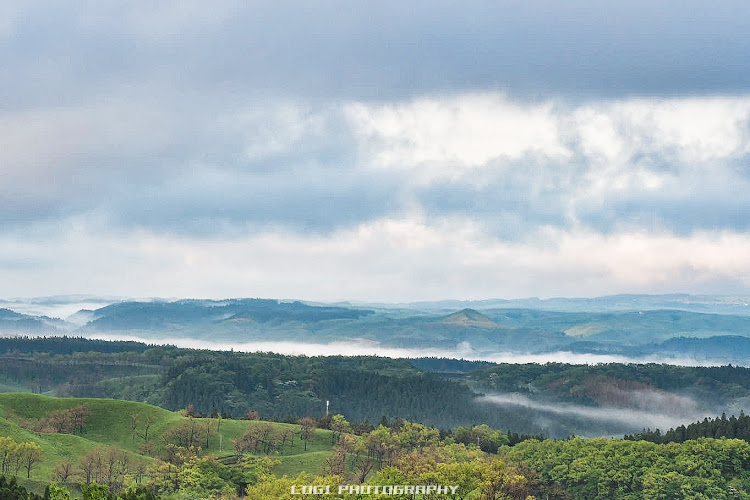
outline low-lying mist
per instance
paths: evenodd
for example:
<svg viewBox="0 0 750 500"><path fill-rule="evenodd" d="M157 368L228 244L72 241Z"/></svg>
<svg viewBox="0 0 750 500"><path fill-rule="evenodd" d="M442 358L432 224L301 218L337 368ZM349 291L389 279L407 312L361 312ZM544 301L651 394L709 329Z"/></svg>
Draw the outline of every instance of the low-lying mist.
<svg viewBox="0 0 750 500"><path fill-rule="evenodd" d="M489 394L476 398L479 403L491 404L506 408L513 407L529 410L529 415L537 426L571 429L576 434L590 437L604 435L622 436L624 434L638 432L646 428L665 430L717 415L712 412L701 411L697 402L687 397L674 395L657 391L648 391L638 390L632 395L633 407L596 407L540 401L521 394L514 393L502 394Z"/></svg>
<svg viewBox="0 0 750 500"><path fill-rule="evenodd" d="M149 344L168 344L184 348L247 352L271 352L288 355L328 356L337 355L351 356L368 355L396 358L410 358L433 357L520 364L529 363L563 363L567 364L630 363L638 364L651 363L687 366L725 366L727 361L717 360L697 360L689 357L647 356L638 358L616 355L577 353L566 351L559 351L539 353L489 352L477 352L466 342L459 343L452 349L432 347L417 348L388 346L375 341L360 339L339 341L327 343L305 343L288 340L239 342L222 340L216 341L186 337L145 337L115 333L93 333L85 336L92 339L137 341ZM732 363L741 366L750 366L750 364Z"/></svg>

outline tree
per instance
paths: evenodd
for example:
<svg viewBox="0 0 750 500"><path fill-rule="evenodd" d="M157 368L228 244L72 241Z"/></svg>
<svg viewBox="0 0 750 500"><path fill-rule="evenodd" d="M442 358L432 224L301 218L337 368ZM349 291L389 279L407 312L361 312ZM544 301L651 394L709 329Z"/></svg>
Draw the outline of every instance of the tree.
<svg viewBox="0 0 750 500"><path fill-rule="evenodd" d="M51 500L72 500L71 496L67 489L61 487L54 483L51 483L48 487L45 497Z"/></svg>
<svg viewBox="0 0 750 500"><path fill-rule="evenodd" d="M0 476L0 497L3 500L44 500L41 496L28 491L22 486L17 483L17 479L13 476L10 480L6 480L5 476Z"/></svg>
<svg viewBox="0 0 750 500"><path fill-rule="evenodd" d="M154 417L150 415L147 415L144 420L144 432L143 437L144 441L148 442L148 433L150 428L154 421Z"/></svg>
<svg viewBox="0 0 750 500"><path fill-rule="evenodd" d="M43 459L43 449L38 445L31 442L24 442L19 445L18 452L21 458L20 459L21 463L27 472L27 478L30 478L31 471L34 465Z"/></svg>
<svg viewBox="0 0 750 500"><path fill-rule="evenodd" d="M85 484L89 484L99 481L102 473L103 457L103 452L104 448L102 446L98 446L79 458L79 465L84 476Z"/></svg>
<svg viewBox="0 0 750 500"><path fill-rule="evenodd" d="M185 416L196 418L194 417L199 417L199 415L194 405L190 404L185 408L184 412Z"/></svg>
<svg viewBox="0 0 750 500"><path fill-rule="evenodd" d="M136 441L135 440L136 435L138 435L138 431L137 431L139 423L139 415L134 413L135 414L131 414L131 425L132 441Z"/></svg>
<svg viewBox="0 0 750 500"><path fill-rule="evenodd" d="M207 419L206 418L205 425L203 431L203 432L205 436L205 449L209 449L209 442L210 436L214 435L217 431L214 430L211 425L211 421Z"/></svg>
<svg viewBox="0 0 750 500"><path fill-rule="evenodd" d="M10 437L0 436L0 474L6 474L11 472L11 465L14 460L18 446L18 443Z"/></svg>
<svg viewBox="0 0 750 500"><path fill-rule="evenodd" d="M89 484L85 484L81 486L83 496L83 500L110 500L111 496L109 494L107 486L94 483Z"/></svg>
<svg viewBox="0 0 750 500"><path fill-rule="evenodd" d="M73 468L73 464L69 459L65 459L54 469L53 473L53 477L58 481L63 482L67 482L72 474Z"/></svg>
<svg viewBox="0 0 750 500"><path fill-rule="evenodd" d="M322 473L326 476L332 476L336 475L340 476L344 474L346 467L346 456L340 448L335 448L329 455L323 464Z"/></svg>
<svg viewBox="0 0 750 500"><path fill-rule="evenodd" d="M304 417L298 421L301 428L300 431L300 436L304 443L304 450L307 451L307 443L309 439L313 436L315 426L315 422L312 418L308 417Z"/></svg>
<svg viewBox="0 0 750 500"><path fill-rule="evenodd" d="M260 438L259 429L253 428L249 428L247 432L238 438L232 438L231 441L236 453L237 459L240 460L244 454L255 450Z"/></svg>
<svg viewBox="0 0 750 500"><path fill-rule="evenodd" d="M142 485L132 486L125 491L119 495L118 500L158 500L158 498L154 492L154 491L147 487Z"/></svg>
<svg viewBox="0 0 750 500"><path fill-rule="evenodd" d="M113 493L118 493L122 486L124 476L128 473L130 461L128 454L122 450L119 450L113 446L107 448L104 457L104 482Z"/></svg>
<svg viewBox="0 0 750 500"><path fill-rule="evenodd" d="M331 434L331 443L332 445L337 442L342 433L346 433L351 432L351 424L347 421L343 415L337 414L331 417L330 428L333 432Z"/></svg>
<svg viewBox="0 0 750 500"><path fill-rule="evenodd" d="M298 431L294 427L290 426L291 427L285 427L280 430L279 438L281 439L280 446L280 451L283 455L283 452L288 440L290 444L293 448L293 440L294 434Z"/></svg>

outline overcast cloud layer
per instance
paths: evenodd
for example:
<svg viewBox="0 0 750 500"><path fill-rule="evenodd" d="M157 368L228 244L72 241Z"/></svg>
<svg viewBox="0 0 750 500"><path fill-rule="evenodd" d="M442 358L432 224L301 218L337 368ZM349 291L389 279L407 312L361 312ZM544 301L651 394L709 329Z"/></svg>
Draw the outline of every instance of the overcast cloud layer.
<svg viewBox="0 0 750 500"><path fill-rule="evenodd" d="M82 293L125 296L260 297L394 301L436 299L679 292L750 294L750 5L746 2L529 2L302 2L270 3L181 1L134 5L5 2L0 13L0 297Z"/></svg>

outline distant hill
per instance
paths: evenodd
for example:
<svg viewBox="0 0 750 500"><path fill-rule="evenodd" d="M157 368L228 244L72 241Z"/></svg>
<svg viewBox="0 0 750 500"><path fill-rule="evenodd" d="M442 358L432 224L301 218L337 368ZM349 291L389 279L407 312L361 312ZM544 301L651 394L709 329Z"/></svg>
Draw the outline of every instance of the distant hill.
<svg viewBox="0 0 750 500"><path fill-rule="evenodd" d="M116 303L96 310L91 313L95 319L85 325L84 330L176 330L193 327L217 324L227 321L245 320L262 323L275 321L280 322L292 321L313 322L337 319L357 319L370 315L373 311L327 306L312 306L297 302L284 302L266 299L232 299L223 301L203 300L182 300L170 302L161 301Z"/></svg>
<svg viewBox="0 0 750 500"><path fill-rule="evenodd" d="M449 315L442 319L441 323L445 325L482 328L488 329L501 328L506 328L476 310L467 308Z"/></svg>
<svg viewBox="0 0 750 500"><path fill-rule="evenodd" d="M563 312L616 312L673 309L696 312L750 316L750 297L736 296L673 294L649 295L645 294L619 294L592 298L560 297L542 299L535 297L519 299L492 299L469 301L446 300L392 305L427 311L443 311L462 308L471 308L482 310L502 308L515 309L528 309Z"/></svg>
<svg viewBox="0 0 750 500"><path fill-rule="evenodd" d="M48 333L52 334L62 332L68 329L66 323L59 319L42 316L33 316L19 313L6 308L0 308L0 334L19 334L30 333L41 334Z"/></svg>
<svg viewBox="0 0 750 500"><path fill-rule="evenodd" d="M411 357L430 355L449 357L462 356L485 360L506 359L515 354L543 355L553 359L568 359L564 353L628 356L635 360L659 358L667 362L701 356L700 349L686 343L661 344L675 338L750 337L750 314L745 297L673 295L622 295L594 298L573 298L498 300L464 302L458 301L389 305L359 306L346 303L326 304L253 298L214 300L193 299L124 301L93 309L85 308L67 316L67 320L24 314L22 310L0 309L0 336L38 336L63 334L99 338L128 338L153 343L173 343L183 346L219 344L226 349L257 349L289 353L300 353L299 346L314 344L308 351L331 354L383 354L394 348L409 350L396 355ZM750 363L739 359L736 350L716 347L711 349L713 362ZM51 298L42 302L54 308L58 299ZM87 305L95 302L86 296Z"/></svg>

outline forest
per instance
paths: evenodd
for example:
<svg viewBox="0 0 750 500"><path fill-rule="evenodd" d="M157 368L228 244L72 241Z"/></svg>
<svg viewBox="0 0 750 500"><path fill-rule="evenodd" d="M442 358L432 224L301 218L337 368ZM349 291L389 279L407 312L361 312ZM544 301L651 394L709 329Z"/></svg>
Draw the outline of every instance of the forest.
<svg viewBox="0 0 750 500"><path fill-rule="evenodd" d="M382 418L404 418L443 428L484 423L506 431L562 438L572 435L613 436L638 433L647 428L665 429L723 414L739 414L745 398L750 397L750 369L731 365L719 367L687 367L659 364L621 364L573 365L557 363L537 364L502 364L441 358L394 359L370 356L293 356L259 352L215 351L68 337L41 338L0 338L0 390L33 392L59 396L108 397L148 403L175 411L191 405L201 414L239 418L254 410L263 419L293 421L307 415L322 415L329 400L331 412L344 414L350 421L376 423Z"/></svg>
<svg viewBox="0 0 750 500"><path fill-rule="evenodd" d="M573 424L544 426L528 417L543 410L511 403L499 405L482 402L496 393L547 401L547 408L585 408L610 412L634 402L670 404L701 396L706 409L731 397L745 397L750 389L750 369L739 367L685 367L651 364L499 364L439 358L401 359L367 356L290 356L258 352L213 351L67 337L33 338L0 338L0 452L3 498L177 499L198 498L305 498L290 493L292 485L327 485L329 489L352 484L389 485L456 484L458 493L440 498L590 499L595 498L750 498L750 418L742 412L687 419L663 431L643 424L635 413L628 431L606 437L574 437L575 432L552 436L552 431L590 425L579 417L556 413ZM423 498L414 493L387 498ZM338 498L357 498L343 492Z"/></svg>

